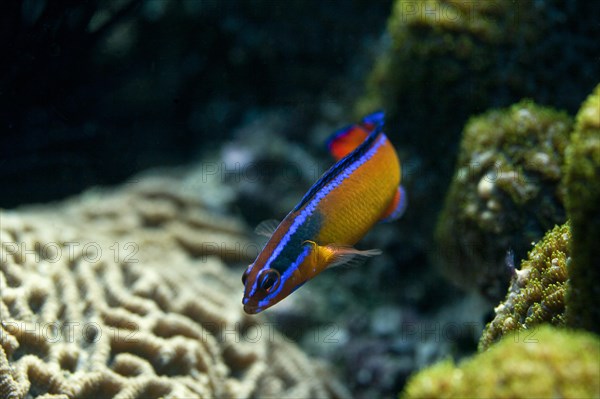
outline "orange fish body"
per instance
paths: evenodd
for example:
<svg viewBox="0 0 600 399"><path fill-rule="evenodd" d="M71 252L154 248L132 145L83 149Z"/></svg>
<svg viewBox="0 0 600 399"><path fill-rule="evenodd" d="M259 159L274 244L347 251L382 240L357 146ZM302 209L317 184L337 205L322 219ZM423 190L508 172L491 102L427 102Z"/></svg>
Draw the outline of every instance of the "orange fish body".
<svg viewBox="0 0 600 399"><path fill-rule="evenodd" d="M354 258L380 254L378 250L359 251L352 247L379 221L397 219L404 210L406 203L404 192L399 185L401 176L400 165L395 149L382 131L383 123L383 113L376 113L365 118L362 123L344 129L334 134L328 145L333 155L341 159L318 180L298 204L277 227L254 263L250 265L242 277L245 287L243 303L246 313L257 313L277 303L326 268L345 263Z"/></svg>

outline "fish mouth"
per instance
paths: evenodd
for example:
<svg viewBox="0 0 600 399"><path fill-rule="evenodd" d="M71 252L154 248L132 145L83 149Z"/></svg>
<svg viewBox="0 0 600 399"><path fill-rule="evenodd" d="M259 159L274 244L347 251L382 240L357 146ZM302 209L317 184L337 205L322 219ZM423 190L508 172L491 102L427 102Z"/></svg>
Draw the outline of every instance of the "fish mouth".
<svg viewBox="0 0 600 399"><path fill-rule="evenodd" d="M251 299L246 297L245 296L242 302L244 311L248 314L255 314L259 313L262 309L259 307L257 302L255 301L251 301Z"/></svg>
<svg viewBox="0 0 600 399"><path fill-rule="evenodd" d="M244 308L243 306L244 311L248 314L255 314L259 313L262 309L261 309L256 305L251 304L247 303L249 304L244 304Z"/></svg>

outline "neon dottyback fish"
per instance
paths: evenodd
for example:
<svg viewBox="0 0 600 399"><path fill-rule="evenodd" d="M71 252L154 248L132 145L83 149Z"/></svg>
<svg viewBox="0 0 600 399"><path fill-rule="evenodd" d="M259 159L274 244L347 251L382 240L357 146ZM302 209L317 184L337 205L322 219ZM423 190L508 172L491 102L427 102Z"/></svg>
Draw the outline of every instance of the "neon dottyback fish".
<svg viewBox="0 0 600 399"><path fill-rule="evenodd" d="M245 313L256 314L276 304L325 269L346 263L354 259L368 257L380 254L379 250L358 250L352 247L379 221L391 221L400 217L406 206L406 196L400 184L401 175L399 159L393 146L383 132L384 112L379 112L366 116L360 123L346 127L334 133L327 143L329 150L338 161L315 183L291 212L279 224L264 222L257 227L257 233L271 236L254 262L248 266L242 277L245 288L243 302Z"/></svg>

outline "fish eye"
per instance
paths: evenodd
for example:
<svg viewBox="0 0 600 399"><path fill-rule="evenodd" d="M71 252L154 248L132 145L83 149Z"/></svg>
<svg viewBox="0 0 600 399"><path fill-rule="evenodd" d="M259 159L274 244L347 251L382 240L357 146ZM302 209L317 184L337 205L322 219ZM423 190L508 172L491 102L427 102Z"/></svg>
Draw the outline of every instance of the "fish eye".
<svg viewBox="0 0 600 399"><path fill-rule="evenodd" d="M268 293L273 290L273 288L277 286L280 278L279 272L274 269L267 269L261 273L259 281L259 285L260 289L264 290Z"/></svg>
<svg viewBox="0 0 600 399"><path fill-rule="evenodd" d="M246 283L247 279L249 275L250 269L250 265L245 271L242 276L241 280L244 286Z"/></svg>

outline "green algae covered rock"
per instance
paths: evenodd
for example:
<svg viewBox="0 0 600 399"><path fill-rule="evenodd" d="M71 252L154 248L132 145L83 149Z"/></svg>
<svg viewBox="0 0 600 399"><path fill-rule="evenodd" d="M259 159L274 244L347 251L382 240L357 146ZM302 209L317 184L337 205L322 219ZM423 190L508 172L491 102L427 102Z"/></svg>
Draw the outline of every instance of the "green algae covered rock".
<svg viewBox="0 0 600 399"><path fill-rule="evenodd" d="M568 292L567 320L570 325L585 328L600 334L600 307L598 303L600 296L600 107L600 85L598 85L582 106L577 115L575 129L566 153L565 179L564 180L567 192L566 203L568 215L571 220L573 239L572 246L573 260L570 270L571 287Z"/></svg>
<svg viewBox="0 0 600 399"><path fill-rule="evenodd" d="M366 94L357 105L359 115L383 105L392 118L403 111L396 100L405 96L416 104L422 105L440 100L440 94L453 95L471 93L459 104L454 104L459 108L472 108L477 102L485 99L487 85L470 85L475 81L482 84L486 79L481 76L472 76L474 72L484 73L493 67L493 61L489 56L493 47L503 41L502 28L515 19L516 8L512 11L508 2L503 0L496 2L490 6L484 2L451 2L435 0L418 1L396 0L387 28L391 41L390 49L378 59L369 77ZM456 85L453 93L441 92L452 85ZM428 108L423 106L419 110L418 118ZM472 87L477 87L477 91L471 92Z"/></svg>
<svg viewBox="0 0 600 399"><path fill-rule="evenodd" d="M479 351L487 349L491 344L510 332L522 330L530 330L543 323L550 323L554 325L561 326L565 324L565 304L564 300L568 276L568 265L571 261L570 254L571 231L568 223L561 226L557 226L545 235L543 239L529 252L528 259L522 262L520 270L515 269L509 290L505 300L495 308L496 316L485 328L479 344Z"/></svg>
<svg viewBox="0 0 600 399"><path fill-rule="evenodd" d="M566 221L563 199L564 193L561 184L561 168L572 125L571 118L563 113L539 106L528 100L524 100L506 109L493 110L471 119L464 129L456 172L452 181L436 230L436 241L439 255L438 260L447 276L461 286L476 289L489 298L497 301L504 297L506 286L510 278L510 270L505 263L507 249L512 248L518 260L524 258L532 242L539 240L547 230Z"/></svg>
<svg viewBox="0 0 600 399"><path fill-rule="evenodd" d="M376 49L377 57L365 83L365 93L357 99L354 110L356 120L378 108L386 110L386 129L392 141L398 144L403 164L403 181L410 198L410 211L403 217L411 226L410 231L402 231L404 236L410 236L423 252L432 252L429 243L436 223L434 215L439 213L454 170L461 132L470 117L493 108L510 106L524 98L574 114L600 75L600 65L597 61L597 43L591 38L600 37L600 27L597 23L597 2L584 0L546 0L542 1L490 0L394 0L386 31ZM501 300L502 292L494 300Z"/></svg>
<svg viewBox="0 0 600 399"><path fill-rule="evenodd" d="M571 0L567 6L563 0L529 1L500 0L488 1L441 0L396 0L388 23L385 50L377 59L366 84L366 93L358 102L356 108L357 117L379 108L386 109L390 131L403 131L403 143L410 142L447 155L448 147L454 147L461 128L469 116L492 107L505 106L525 98L574 112L591 86L595 84L600 73L600 64L596 62L597 52L596 44L589 38L598 36L596 3L583 0Z"/></svg>
<svg viewBox="0 0 600 399"><path fill-rule="evenodd" d="M449 361L439 363L414 375L407 384L400 398L437 398L458 397L481 398L501 398L558 397L585 398L600 397L600 339L595 334L558 329L548 326L542 326L531 330L517 332L505 337L487 351L476 355L456 365Z"/></svg>

